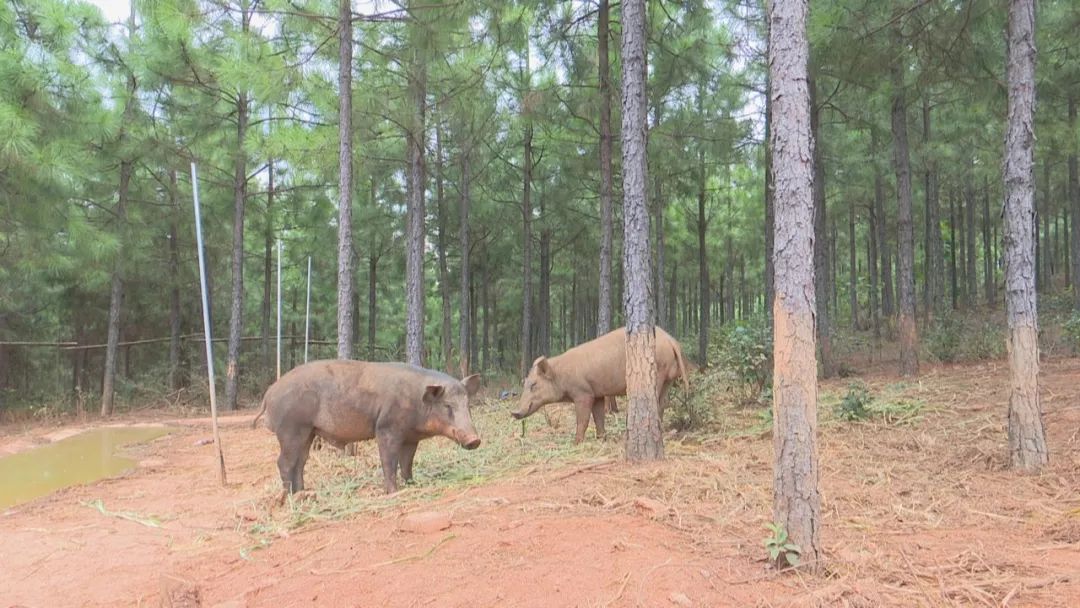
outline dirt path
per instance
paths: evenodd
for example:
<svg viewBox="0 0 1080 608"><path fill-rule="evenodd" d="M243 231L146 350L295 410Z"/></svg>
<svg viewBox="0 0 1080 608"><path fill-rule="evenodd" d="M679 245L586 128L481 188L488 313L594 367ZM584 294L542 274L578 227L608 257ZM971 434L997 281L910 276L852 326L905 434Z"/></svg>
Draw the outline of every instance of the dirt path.
<svg viewBox="0 0 1080 608"><path fill-rule="evenodd" d="M222 427L230 485L217 485L209 427L189 420L168 436L128 450L143 466L123 477L63 491L0 514L0 606L158 606L164 593L192 585L204 606L590 606L941 605L1080 606L1080 360L1061 360L1044 365L1046 419L1053 461L1046 473L1026 478L1003 471L1005 366L998 364L930 368L918 384L901 384L886 375L867 378L875 394L899 404L921 403L917 417L888 424L823 422L821 460L827 576L808 578L765 570L761 545L771 505L771 444L761 433L670 438L668 462L632 468L617 461L618 442L591 446L589 455L569 463L543 457L547 446L562 446L568 429L533 429L521 440L500 410L482 419L493 450L527 449L523 466L462 484L440 478L443 462L459 453L443 443L421 447L416 466L433 477L389 500L378 493L373 445L353 460L331 450L314 454L307 477L320 495L276 508L276 441L265 429L251 430L235 419ZM411 531L405 520L419 512L448 515L448 528ZM0 448L40 437L41 429L0 438ZM826 393L842 393L847 381L824 386ZM730 426L753 413L728 412Z"/></svg>

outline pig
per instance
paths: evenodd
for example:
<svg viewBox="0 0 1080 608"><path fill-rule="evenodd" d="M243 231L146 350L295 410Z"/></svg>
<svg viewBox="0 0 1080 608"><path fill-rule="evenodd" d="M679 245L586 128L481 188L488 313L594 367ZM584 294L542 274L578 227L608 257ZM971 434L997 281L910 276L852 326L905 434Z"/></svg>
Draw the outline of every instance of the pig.
<svg viewBox="0 0 1080 608"><path fill-rule="evenodd" d="M480 375L471 375L460 381L443 373L405 364L364 362L348 360L325 360L307 363L291 370L275 382L264 394L261 411L252 422L252 429L265 411L267 417L266 426L277 435L280 446L278 466L284 490L291 494L305 489L303 473L312 442L316 436L339 448L356 441L376 438L378 445L386 493L396 493L398 468L405 482L411 481L414 456L420 440L439 435L452 439L465 449L476 449L482 442L470 419L469 402L480 386Z"/></svg>
<svg viewBox="0 0 1080 608"><path fill-rule="evenodd" d="M597 437L602 438L605 433L605 401L626 394L626 329L620 328L569 350L555 357L540 357L535 360L524 383L518 410L511 412L514 419L523 419L533 414L546 404L558 402L571 402L575 403L576 429L575 444L583 441L588 427L590 413L595 424ZM685 386L689 387L685 363L679 343L657 326L656 337L657 386L661 419L666 405L667 389L674 380L681 377Z"/></svg>

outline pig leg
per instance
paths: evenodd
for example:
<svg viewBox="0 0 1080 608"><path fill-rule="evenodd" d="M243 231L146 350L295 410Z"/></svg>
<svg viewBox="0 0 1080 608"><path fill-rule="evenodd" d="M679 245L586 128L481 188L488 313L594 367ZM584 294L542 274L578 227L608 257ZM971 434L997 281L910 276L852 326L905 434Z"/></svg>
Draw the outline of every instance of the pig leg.
<svg viewBox="0 0 1080 608"><path fill-rule="evenodd" d="M314 436L314 430L310 427L282 429L278 433L280 451L278 466L284 489L291 494L304 490L303 479L303 470Z"/></svg>
<svg viewBox="0 0 1080 608"><path fill-rule="evenodd" d="M575 444L580 444L584 439L588 427L590 414L592 412L595 399L591 397L580 398L575 400L576 431L575 440Z"/></svg>
<svg viewBox="0 0 1080 608"><path fill-rule="evenodd" d="M377 434L377 439L381 463L384 476L384 485L385 489L388 494L394 493L398 490L397 479L397 474L402 444L401 440L392 433L388 432L381 432Z"/></svg>
<svg viewBox="0 0 1080 608"><path fill-rule="evenodd" d="M658 392L658 411L660 420L662 425L663 420L663 416L668 403L668 390L670 386L670 382L665 381L659 385Z"/></svg>
<svg viewBox="0 0 1080 608"><path fill-rule="evenodd" d="M597 439L603 439L605 436L605 415L607 398L597 398L592 405L592 417L595 427Z"/></svg>
<svg viewBox="0 0 1080 608"><path fill-rule="evenodd" d="M412 468L415 454L418 444L417 442L404 442L401 447L400 468L402 477L405 483L410 483L413 477L412 472Z"/></svg>

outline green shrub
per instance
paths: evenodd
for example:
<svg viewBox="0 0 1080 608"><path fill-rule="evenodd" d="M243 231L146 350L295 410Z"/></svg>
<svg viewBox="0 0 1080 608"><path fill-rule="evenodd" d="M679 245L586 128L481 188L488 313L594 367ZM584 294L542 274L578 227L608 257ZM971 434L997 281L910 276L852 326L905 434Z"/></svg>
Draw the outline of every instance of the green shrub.
<svg viewBox="0 0 1080 608"><path fill-rule="evenodd" d="M960 348L960 337L962 330L962 325L957 317L953 315L946 315L936 319L927 335L925 343L928 350L939 362L950 363L957 360Z"/></svg>
<svg viewBox="0 0 1080 608"><path fill-rule="evenodd" d="M836 413L837 417L843 420L852 421L865 420L870 416L871 412L868 408L872 401L867 385L860 381L849 383L848 392L836 406Z"/></svg>
<svg viewBox="0 0 1080 608"><path fill-rule="evenodd" d="M1071 316L1063 323L1062 328L1064 334L1074 352L1080 349L1080 312L1073 312Z"/></svg>
<svg viewBox="0 0 1080 608"><path fill-rule="evenodd" d="M770 356L772 349L772 337L767 322L763 317L728 324L718 329L711 342L709 355L710 359L724 374L732 391L741 403L760 403L763 397L763 393L771 378Z"/></svg>
<svg viewBox="0 0 1080 608"><path fill-rule="evenodd" d="M1004 355L1004 324L1000 322L973 315L965 318L954 314L949 314L936 319L925 337L925 344L928 352L937 360L944 363L964 361L979 361L999 358Z"/></svg>

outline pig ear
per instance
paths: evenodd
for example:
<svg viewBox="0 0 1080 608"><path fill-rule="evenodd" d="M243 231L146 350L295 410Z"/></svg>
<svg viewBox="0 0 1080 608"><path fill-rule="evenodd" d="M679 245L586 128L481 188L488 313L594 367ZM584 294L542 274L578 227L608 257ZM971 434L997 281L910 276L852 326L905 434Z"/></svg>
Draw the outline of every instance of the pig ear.
<svg viewBox="0 0 1080 608"><path fill-rule="evenodd" d="M554 373L547 361L546 357L540 357L533 363L540 375L548 379L553 379Z"/></svg>
<svg viewBox="0 0 1080 608"><path fill-rule="evenodd" d="M467 377L462 380L468 396L471 397L475 395L480 387L481 381L481 377L478 373Z"/></svg>
<svg viewBox="0 0 1080 608"><path fill-rule="evenodd" d="M445 387L441 385L428 385L423 396L423 401L428 404L433 404L443 397L445 391Z"/></svg>

